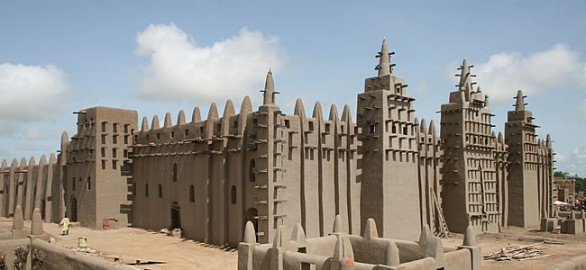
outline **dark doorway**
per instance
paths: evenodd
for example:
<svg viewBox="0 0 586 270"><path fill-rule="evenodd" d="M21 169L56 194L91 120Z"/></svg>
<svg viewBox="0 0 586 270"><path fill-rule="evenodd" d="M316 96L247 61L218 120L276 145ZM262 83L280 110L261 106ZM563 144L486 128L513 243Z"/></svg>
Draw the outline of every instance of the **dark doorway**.
<svg viewBox="0 0 586 270"><path fill-rule="evenodd" d="M77 201L75 197L73 195L71 198L71 207L70 216L69 218L71 222L77 222Z"/></svg>
<svg viewBox="0 0 586 270"><path fill-rule="evenodd" d="M177 202L173 202L171 209L171 229L180 228L181 228L181 221L180 212L180 208Z"/></svg>

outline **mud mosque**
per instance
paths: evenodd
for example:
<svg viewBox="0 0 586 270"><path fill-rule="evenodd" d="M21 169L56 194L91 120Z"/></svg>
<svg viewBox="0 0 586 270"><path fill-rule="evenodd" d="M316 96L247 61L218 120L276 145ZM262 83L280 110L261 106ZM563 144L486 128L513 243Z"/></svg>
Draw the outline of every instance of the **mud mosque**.
<svg viewBox="0 0 586 270"><path fill-rule="evenodd" d="M188 120L184 111L179 111L174 124L170 113L165 114L162 124L156 115L149 121L145 116L139 124L137 111L103 107L86 108L77 112L77 132L72 137L63 132L60 151L36 162L34 158L1 162L0 171L0 216L11 217L21 208L25 219L31 219L37 207L46 222L59 222L64 215L86 227L99 228L131 226L150 229L181 228L184 237L214 245L237 245L242 242L248 220L253 227L247 229L248 241L270 243L277 233L291 234L295 224L300 224L308 238L326 237L335 226L351 235L364 235L367 223L369 231L376 230L381 237L414 241L425 233L422 228L429 227L432 235L443 235L449 231L463 233L469 228L475 232L499 232L501 227L511 225L523 227L538 226L542 220L552 216L553 151L551 137L537 138L533 114L525 108L524 95L518 90L514 110L509 111L503 134L495 134L491 120L490 100L473 81L470 65L465 59L459 69L459 83L445 104L441 105L441 123L416 118L413 98L408 95L406 79L396 75L385 39L378 56L377 75L365 80L363 91L357 95L357 112L354 116L347 105L340 111L333 105L326 117L319 102L313 106L312 114L308 115L302 100L297 100L293 114L285 114L278 106L272 72L267 73L262 105L255 109L247 96L237 112L232 101L228 99L221 116L215 104L211 105L205 119L197 106Z"/></svg>

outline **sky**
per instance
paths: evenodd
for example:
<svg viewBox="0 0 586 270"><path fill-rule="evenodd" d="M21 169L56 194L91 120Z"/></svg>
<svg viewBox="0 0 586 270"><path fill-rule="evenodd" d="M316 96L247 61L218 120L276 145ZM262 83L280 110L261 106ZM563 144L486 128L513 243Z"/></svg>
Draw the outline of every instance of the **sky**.
<svg viewBox="0 0 586 270"><path fill-rule="evenodd" d="M59 150L61 133L75 134L76 111L95 106L117 107L138 110L140 118L171 113L174 124L179 110L185 110L188 120L194 107L200 107L204 119L211 102L217 103L221 113L227 99L232 99L237 109L245 95L250 96L254 107L259 107L266 72L272 70L278 95L277 103L285 113L292 114L296 98L302 98L308 115L316 100L320 102L326 116L332 103L341 110L346 103L355 111L357 94L363 91L364 79L376 75L377 54L383 38L387 39L393 55L394 73L405 78L408 85L407 94L415 98L416 117L439 122L439 109L455 88L457 68L465 57L471 64L479 86L490 98L496 133L504 130L507 111L512 110L517 89L524 90L528 110L533 112L540 137L551 134L556 155L556 169L586 177L586 15L586 0L549 1L226 1L68 1L0 1L0 160L27 157L39 158Z"/></svg>

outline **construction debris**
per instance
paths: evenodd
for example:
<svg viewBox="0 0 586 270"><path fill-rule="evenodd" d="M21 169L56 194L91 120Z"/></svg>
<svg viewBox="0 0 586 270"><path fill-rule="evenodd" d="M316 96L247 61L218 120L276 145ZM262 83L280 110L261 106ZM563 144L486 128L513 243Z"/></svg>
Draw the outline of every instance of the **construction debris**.
<svg viewBox="0 0 586 270"><path fill-rule="evenodd" d="M484 256L484 260L507 261L517 261L529 259L533 258L549 256L544 254L543 250L536 248L535 246L543 244L543 242L533 244L524 246L510 245L507 247L494 252L488 255Z"/></svg>

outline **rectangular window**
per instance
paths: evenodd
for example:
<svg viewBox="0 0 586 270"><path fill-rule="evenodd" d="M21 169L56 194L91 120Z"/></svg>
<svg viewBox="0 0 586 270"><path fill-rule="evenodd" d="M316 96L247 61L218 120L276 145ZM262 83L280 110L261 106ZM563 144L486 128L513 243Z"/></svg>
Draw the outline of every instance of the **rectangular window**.
<svg viewBox="0 0 586 270"><path fill-rule="evenodd" d="M117 150L118 149L114 148L112 150L112 158L117 158Z"/></svg>
<svg viewBox="0 0 586 270"><path fill-rule="evenodd" d="M103 147L101 149L101 157L106 157L106 149L107 148Z"/></svg>
<svg viewBox="0 0 586 270"><path fill-rule="evenodd" d="M91 190L91 177L88 177L87 180L87 189L88 191Z"/></svg>
<svg viewBox="0 0 586 270"><path fill-rule="evenodd" d="M119 123L113 123L113 127L112 125L113 129L113 132L116 133L117 132L118 124Z"/></svg>
<svg viewBox="0 0 586 270"><path fill-rule="evenodd" d="M113 135L112 138L112 142L113 144L117 144L117 139L118 135Z"/></svg>
<svg viewBox="0 0 586 270"><path fill-rule="evenodd" d="M116 160L112 160L112 168L113 170L117 170L117 161Z"/></svg>
<svg viewBox="0 0 586 270"><path fill-rule="evenodd" d="M101 135L101 142L102 144L106 144L107 139L106 141L106 135Z"/></svg>
<svg viewBox="0 0 586 270"><path fill-rule="evenodd" d="M124 158L128 158L128 150L123 150L123 154Z"/></svg>
<svg viewBox="0 0 586 270"><path fill-rule="evenodd" d="M129 124L125 124L124 127L124 133L127 133L125 134L129 133Z"/></svg>
<svg viewBox="0 0 586 270"><path fill-rule="evenodd" d="M129 135L125 135L124 138L124 144L128 144L129 142Z"/></svg>
<svg viewBox="0 0 586 270"><path fill-rule="evenodd" d="M103 160L101 161L102 165L102 170L105 170L106 168L106 160Z"/></svg>
<svg viewBox="0 0 586 270"><path fill-rule="evenodd" d="M101 131L103 132L107 132L107 122L102 122L101 125Z"/></svg>

